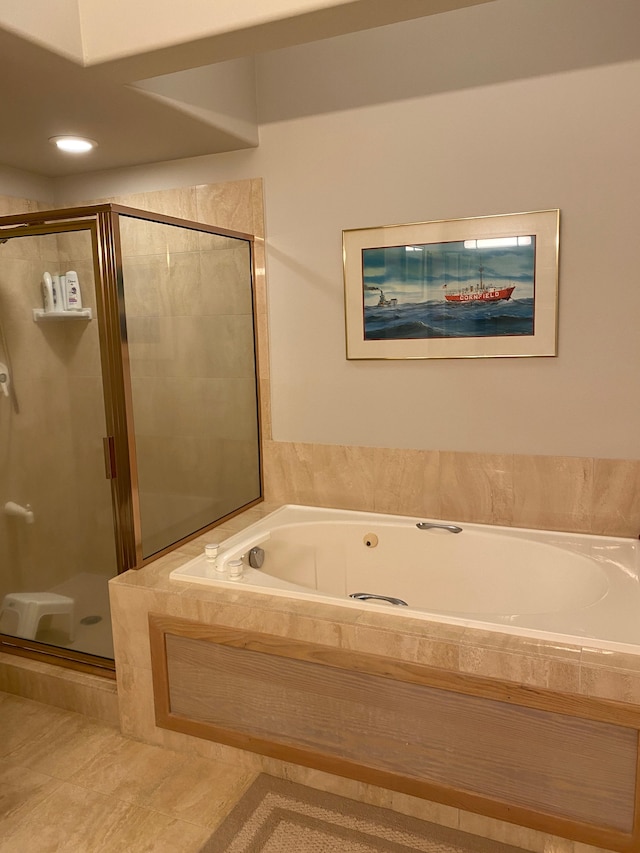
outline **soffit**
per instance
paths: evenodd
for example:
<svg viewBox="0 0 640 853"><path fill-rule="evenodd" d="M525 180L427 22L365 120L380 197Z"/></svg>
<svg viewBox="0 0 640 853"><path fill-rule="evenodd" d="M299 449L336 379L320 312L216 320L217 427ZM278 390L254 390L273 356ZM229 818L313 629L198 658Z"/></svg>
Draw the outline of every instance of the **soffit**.
<svg viewBox="0 0 640 853"><path fill-rule="evenodd" d="M1 0L0 5L0 74L5 83L0 101L0 117L4 130L0 137L0 165L51 177L244 149L258 144L258 128L253 55L280 48L493 1L489 0L275 0L182 0L174 5L153 0L112 0L108 5L101 0ZM74 133L99 140L99 148L82 159L62 156L47 140L52 136Z"/></svg>

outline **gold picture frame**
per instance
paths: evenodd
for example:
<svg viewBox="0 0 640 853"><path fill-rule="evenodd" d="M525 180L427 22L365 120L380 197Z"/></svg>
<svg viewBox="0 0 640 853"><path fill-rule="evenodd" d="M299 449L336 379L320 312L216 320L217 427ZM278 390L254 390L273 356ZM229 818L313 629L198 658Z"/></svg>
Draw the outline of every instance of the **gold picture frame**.
<svg viewBox="0 0 640 853"><path fill-rule="evenodd" d="M556 356L557 352L559 209L348 230L343 230L343 257L347 359L401 359Z"/></svg>

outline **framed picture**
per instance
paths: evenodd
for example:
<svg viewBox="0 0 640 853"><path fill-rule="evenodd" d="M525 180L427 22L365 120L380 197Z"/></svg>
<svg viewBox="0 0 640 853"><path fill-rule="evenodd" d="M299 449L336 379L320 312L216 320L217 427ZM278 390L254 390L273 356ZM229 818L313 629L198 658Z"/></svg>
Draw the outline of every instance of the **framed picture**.
<svg viewBox="0 0 640 853"><path fill-rule="evenodd" d="M347 359L388 359L556 356L559 228L559 210L542 211L349 230L343 231L343 245L347 354Z"/></svg>

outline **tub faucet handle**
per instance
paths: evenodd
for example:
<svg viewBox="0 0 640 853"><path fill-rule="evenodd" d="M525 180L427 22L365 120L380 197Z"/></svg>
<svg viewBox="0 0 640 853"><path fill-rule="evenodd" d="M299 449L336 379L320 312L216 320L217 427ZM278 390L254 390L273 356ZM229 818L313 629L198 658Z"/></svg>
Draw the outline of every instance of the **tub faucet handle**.
<svg viewBox="0 0 640 853"><path fill-rule="evenodd" d="M398 606L408 606L407 602L399 598L385 595L362 592L358 592L356 593L350 593L349 597L356 600L365 601L371 600L384 602Z"/></svg>
<svg viewBox="0 0 640 853"><path fill-rule="evenodd" d="M420 522L416 524L417 528L422 530L433 529L439 529L447 531L454 534L461 533L464 529L456 525L453 525L429 522Z"/></svg>

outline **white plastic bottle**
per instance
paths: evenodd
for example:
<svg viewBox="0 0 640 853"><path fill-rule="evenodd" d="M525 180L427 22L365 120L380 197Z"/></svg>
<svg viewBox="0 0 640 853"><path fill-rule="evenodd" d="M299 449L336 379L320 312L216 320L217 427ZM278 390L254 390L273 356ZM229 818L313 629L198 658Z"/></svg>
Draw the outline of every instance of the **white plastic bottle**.
<svg viewBox="0 0 640 853"><path fill-rule="evenodd" d="M52 313L55 309L53 290L52 275L48 272L44 272L41 285L44 311L47 313Z"/></svg>
<svg viewBox="0 0 640 853"><path fill-rule="evenodd" d="M71 270L66 272L65 278L66 288L66 307L69 311L82 309L82 301L78 277L76 271Z"/></svg>
<svg viewBox="0 0 640 853"><path fill-rule="evenodd" d="M53 310L57 313L65 312L65 307L63 285L64 277L54 273L51 277L52 281L52 287L54 308Z"/></svg>
<svg viewBox="0 0 640 853"><path fill-rule="evenodd" d="M60 275L59 278L58 301L57 311L67 311L66 286L66 275Z"/></svg>

